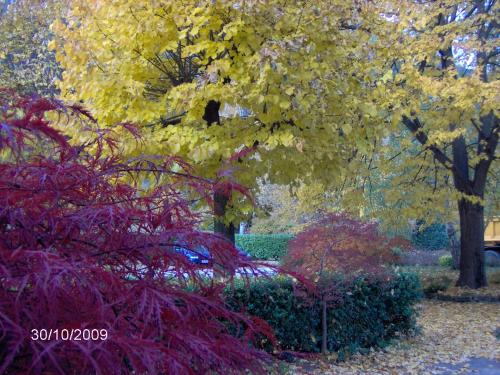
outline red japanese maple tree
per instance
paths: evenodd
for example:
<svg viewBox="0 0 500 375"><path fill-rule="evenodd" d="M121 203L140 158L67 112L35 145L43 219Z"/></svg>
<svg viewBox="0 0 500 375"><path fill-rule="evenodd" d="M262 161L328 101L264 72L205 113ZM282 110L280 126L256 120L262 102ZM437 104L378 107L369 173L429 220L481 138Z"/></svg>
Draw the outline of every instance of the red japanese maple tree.
<svg viewBox="0 0 500 375"><path fill-rule="evenodd" d="M185 256L173 250L176 244L195 249L203 243L224 269L232 271L241 266L248 266L230 243L219 237L195 230L198 219L181 189L192 189L203 199L211 196L215 183L192 176L188 166L179 159L168 158L161 164L140 158L128 163L120 160L111 130L96 130L91 142L74 147L52 125L46 113L55 113L97 126L92 117L81 108L39 98L21 98L8 91L0 92L0 374L198 374L220 372L263 372L262 360L266 355L252 348L249 342L258 335L271 333L263 322L227 309L221 296L222 285L199 272L199 266L188 261ZM55 337L55 330L93 329L106 330L106 340L65 340ZM167 182L142 192L135 177L148 171L169 176ZM51 339L33 339L33 330L54 330ZM120 124L133 134L138 136L134 127L128 124ZM130 184L125 176L133 177Z"/></svg>
<svg viewBox="0 0 500 375"><path fill-rule="evenodd" d="M367 273L380 271L385 264L394 260L394 256L390 250L396 244L401 245L393 239L388 238L380 233L376 222L364 222L353 218L343 213L334 213L326 215L297 235L289 244L288 254L284 262L289 269L299 271L306 276L316 280L323 274L327 272L337 272L345 274L353 274L359 272Z"/></svg>
<svg viewBox="0 0 500 375"><path fill-rule="evenodd" d="M401 244L380 234L376 222L364 222L353 218L344 213L327 214L300 233L289 243L287 255L284 260L284 268L291 272L300 273L316 284L316 294L322 302L322 352L327 352L327 307L332 303L338 302L340 296L334 275L341 275L344 281L360 276L367 277L376 277L385 276L387 270L384 266L395 258L391 250L395 244Z"/></svg>

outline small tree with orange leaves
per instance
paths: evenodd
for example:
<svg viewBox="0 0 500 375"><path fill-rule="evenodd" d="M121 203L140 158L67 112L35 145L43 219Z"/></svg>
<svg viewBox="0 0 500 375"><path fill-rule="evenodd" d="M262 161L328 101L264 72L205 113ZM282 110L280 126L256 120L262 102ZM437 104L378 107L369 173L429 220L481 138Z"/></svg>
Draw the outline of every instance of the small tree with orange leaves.
<svg viewBox="0 0 500 375"><path fill-rule="evenodd" d="M379 234L377 224L373 222L363 222L342 213L326 215L299 234L289 244L289 250L284 262L285 269L304 275L316 284L316 293L320 298L322 306L322 342L321 349L323 353L327 353L327 307L340 299L333 274L340 274L344 278L354 278L361 275L368 277L377 277L388 272L385 265L394 261L395 257L391 251L393 240Z"/></svg>

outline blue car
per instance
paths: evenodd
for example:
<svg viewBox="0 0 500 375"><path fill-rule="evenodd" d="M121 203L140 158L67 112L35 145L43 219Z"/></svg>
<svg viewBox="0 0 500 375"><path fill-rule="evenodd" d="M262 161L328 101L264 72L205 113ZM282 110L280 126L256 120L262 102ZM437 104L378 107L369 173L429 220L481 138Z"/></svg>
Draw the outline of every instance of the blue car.
<svg viewBox="0 0 500 375"><path fill-rule="evenodd" d="M193 250L180 246L176 246L175 249L176 252L184 255L187 259L193 263L207 265L211 264L212 259L209 251L205 246L199 245ZM250 255L240 248L236 247L238 252L243 258L250 259Z"/></svg>
<svg viewBox="0 0 500 375"><path fill-rule="evenodd" d="M206 264L208 265L211 261L211 257L209 251L205 247L200 245L194 250L188 249L184 247L178 246L174 247L176 252L184 255L187 259L193 263L200 264Z"/></svg>

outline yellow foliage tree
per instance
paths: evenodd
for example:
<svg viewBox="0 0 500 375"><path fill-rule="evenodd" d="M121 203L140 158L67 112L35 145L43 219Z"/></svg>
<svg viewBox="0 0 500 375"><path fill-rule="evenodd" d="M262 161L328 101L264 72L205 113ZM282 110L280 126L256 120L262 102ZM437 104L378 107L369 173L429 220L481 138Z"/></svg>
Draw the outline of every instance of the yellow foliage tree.
<svg viewBox="0 0 500 375"><path fill-rule="evenodd" d="M498 29L498 5L495 0L426 2L410 0L394 0L375 4L374 12L381 15L379 27L374 32L376 40L373 56L374 69L378 70L378 77L373 80L373 94L380 112L387 119L387 126L393 128L399 144L400 156L389 150L393 144L382 146L377 156L376 164L386 173L394 173L393 186L399 190L390 189L394 199L414 202L421 213L429 212L437 201L442 202L456 200L460 219L461 245L459 286L478 287L486 285L483 248L484 244L484 200L489 179L496 179L491 171L499 168L497 151L499 132L498 103L499 84L497 67L499 62ZM396 127L400 122L403 129Z"/></svg>
<svg viewBox="0 0 500 375"><path fill-rule="evenodd" d="M274 182L285 183L298 180L338 179L344 160L352 155L352 145L366 151L372 147L372 133L368 125L374 121L375 112L360 90L365 84L363 76L371 70L369 61L360 57L366 55L370 34L354 27L365 14L366 9L353 3L341 1L235 1L223 0L213 1L133 0L115 1L106 0L76 1L67 17L52 26L57 36L53 43L58 60L65 69L60 87L64 99L82 102L93 110L101 123L110 125L121 120L142 124L148 141L139 147L132 142L123 144L125 154L176 154L190 160L202 175L213 177L221 161L243 147L258 146L257 156L240 162L241 168L236 173L239 181L248 186L256 186L256 177L265 175ZM227 212L228 201L219 195L216 200L217 216ZM216 224L217 229L230 237L235 228Z"/></svg>
<svg viewBox="0 0 500 375"><path fill-rule="evenodd" d="M497 106L498 92L498 5L494 0L428 2L413 0L394 0L375 2L329 0L284 2L277 0L213 1L133 0L76 0L66 18L54 24L56 55L64 70L61 88L63 98L82 102L91 108L102 123L110 125L119 121L131 121L142 125L148 141L140 145L125 141L122 146L125 155L174 153L190 160L201 174L213 178L221 161L244 147L259 146L255 156L241 161L236 177L245 185L254 187L259 176L278 184L320 183L327 188L337 185L351 211L363 211L363 201L373 170L377 169L379 178L392 177L385 194L387 202L409 202L405 208L409 216L427 215L440 202L456 200L461 222L461 271L459 285L478 287L486 284L482 251L484 210L483 203L488 176L495 167L499 123ZM217 229L231 238L234 228L221 220L231 202L219 194L216 200ZM393 145L385 139L398 138L401 157L395 157ZM352 185L356 190L344 192L345 185ZM76 126L71 131L78 137Z"/></svg>

